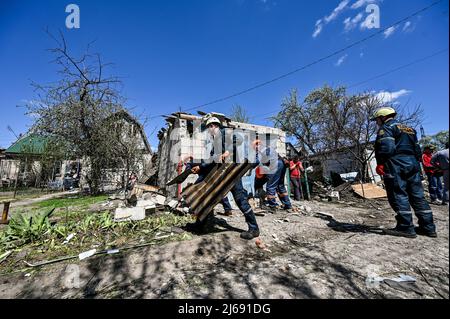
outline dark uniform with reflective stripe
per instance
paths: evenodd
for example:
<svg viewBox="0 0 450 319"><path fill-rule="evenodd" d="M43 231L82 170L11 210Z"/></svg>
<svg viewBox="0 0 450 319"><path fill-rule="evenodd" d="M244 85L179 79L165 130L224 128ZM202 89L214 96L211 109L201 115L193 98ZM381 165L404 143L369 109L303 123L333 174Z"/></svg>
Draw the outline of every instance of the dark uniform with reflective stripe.
<svg viewBox="0 0 450 319"><path fill-rule="evenodd" d="M265 181L267 182L266 188L267 198L267 203L269 207L277 207L276 198L276 193L278 193L278 196L283 205L284 209L291 209L292 207L287 190L286 189L284 181L287 168L283 160L276 151L276 150L270 147L266 147L257 152L257 162L262 164L261 168L266 175Z"/></svg>
<svg viewBox="0 0 450 319"><path fill-rule="evenodd" d="M385 172L384 181L388 197L389 203L396 213L397 226L397 230L411 233L415 233L411 208L412 206L418 219L419 227L428 232L435 232L435 226L433 220L432 212L428 203L425 199L420 173L421 169L420 164L422 154L421 149L418 143L417 135L414 129L400 123L393 119L384 123L378 131L375 148L375 154L378 165L384 165Z"/></svg>
<svg viewBox="0 0 450 319"><path fill-rule="evenodd" d="M243 143L243 138L236 134L232 134L232 141L226 141L226 132L224 128L220 129L220 133L215 136L212 141L212 148L210 152L210 158L207 160L201 160L199 176L195 184L200 183L219 162L219 157L226 151L230 152L230 156L236 155L236 147ZM250 230L259 230L259 228L252 208L247 199L248 195L242 184L242 177L235 182L235 184L231 190L233 197L238 207L242 212ZM224 206L224 210L231 210L231 206L226 196L222 201L222 205Z"/></svg>

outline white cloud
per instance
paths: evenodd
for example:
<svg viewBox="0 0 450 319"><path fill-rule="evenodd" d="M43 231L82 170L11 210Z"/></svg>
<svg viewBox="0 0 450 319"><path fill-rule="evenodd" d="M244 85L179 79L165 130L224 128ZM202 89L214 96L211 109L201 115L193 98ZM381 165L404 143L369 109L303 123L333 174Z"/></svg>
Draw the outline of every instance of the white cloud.
<svg viewBox="0 0 450 319"><path fill-rule="evenodd" d="M312 35L314 38L318 36L322 30L323 28L322 19L320 19L316 21L315 28L313 35Z"/></svg>
<svg viewBox="0 0 450 319"><path fill-rule="evenodd" d="M411 32L415 29L415 25L410 21L406 21L404 25L403 26L402 31L405 32Z"/></svg>
<svg viewBox="0 0 450 319"><path fill-rule="evenodd" d="M374 3L378 2L376 1L378 0L359 0L355 2L351 7L353 9L357 9L367 4Z"/></svg>
<svg viewBox="0 0 450 319"><path fill-rule="evenodd" d="M335 64L335 66L339 66L344 62L348 55L349 54L344 54L346 55L341 56Z"/></svg>
<svg viewBox="0 0 450 319"><path fill-rule="evenodd" d="M347 32L355 28L357 25L362 19L364 14L360 13L351 19L350 17L346 18L343 23L344 23L345 27L344 30Z"/></svg>
<svg viewBox="0 0 450 319"><path fill-rule="evenodd" d="M342 0L338 5L329 15L324 17L321 19L317 20L315 25L315 29L312 35L313 38L317 37L321 32L323 29L324 25L325 25L334 20L339 16L342 11L346 8L350 1L351 0Z"/></svg>
<svg viewBox="0 0 450 319"><path fill-rule="evenodd" d="M360 27L361 30L368 29L372 27L372 24L371 19L365 18L367 19L365 19L361 22Z"/></svg>
<svg viewBox="0 0 450 319"><path fill-rule="evenodd" d="M408 22L405 22L403 29L403 31L404 31L410 27L411 26L411 22L410 21L406 21Z"/></svg>
<svg viewBox="0 0 450 319"><path fill-rule="evenodd" d="M396 27L393 26L387 29L383 32L384 36L384 38L388 38L390 36L395 32L396 28Z"/></svg>
<svg viewBox="0 0 450 319"><path fill-rule="evenodd" d="M330 15L325 17L324 19L326 23L328 23L332 21L338 17L339 15L345 8L348 5L349 1L350 0L344 0L339 3L339 4L332 12Z"/></svg>
<svg viewBox="0 0 450 319"><path fill-rule="evenodd" d="M376 97L382 100L383 102L388 103L393 102L397 99L403 96L410 94L412 91L404 89L401 89L401 90L393 92L385 91L381 91L376 94Z"/></svg>

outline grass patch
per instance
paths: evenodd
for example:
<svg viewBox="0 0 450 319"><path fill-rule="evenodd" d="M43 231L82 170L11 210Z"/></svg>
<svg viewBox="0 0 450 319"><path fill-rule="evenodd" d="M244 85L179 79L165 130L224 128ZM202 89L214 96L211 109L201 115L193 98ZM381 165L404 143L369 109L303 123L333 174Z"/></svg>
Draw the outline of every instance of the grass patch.
<svg viewBox="0 0 450 319"><path fill-rule="evenodd" d="M113 212L92 212L80 209L76 210L70 209L64 209L54 210L53 214L48 214L54 207L34 211L32 215L26 213L17 215L4 230L0 232L0 255L10 249L15 252L2 263L2 274L7 273L24 267L23 260L33 262L52 259L70 255L77 255L82 252L95 248L99 250L114 248L121 248L125 246L155 241L155 244L161 244L171 241L181 241L193 238L188 233L171 234L171 226L182 226L189 222L193 221L191 216L181 216L170 213L165 213L149 216L141 221L113 222ZM100 200L101 196L89 200L81 199L77 202L79 207ZM63 244L64 240L70 234L75 234L69 243ZM161 239L154 239L168 234L172 236ZM63 201L57 203L68 203Z"/></svg>
<svg viewBox="0 0 450 319"><path fill-rule="evenodd" d="M81 208L85 208L93 204L104 201L109 197L106 195L100 195L96 196L82 196L70 198L57 198L45 200L34 205L40 208L47 208L56 207L54 208L71 207L80 206Z"/></svg>

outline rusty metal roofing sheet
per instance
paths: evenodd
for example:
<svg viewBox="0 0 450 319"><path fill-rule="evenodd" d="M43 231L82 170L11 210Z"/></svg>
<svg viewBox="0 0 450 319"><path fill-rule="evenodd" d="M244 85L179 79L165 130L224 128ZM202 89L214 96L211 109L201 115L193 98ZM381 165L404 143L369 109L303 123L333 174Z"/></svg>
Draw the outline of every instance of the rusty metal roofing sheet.
<svg viewBox="0 0 450 319"><path fill-rule="evenodd" d="M233 187L237 180L243 176L246 172L252 168L252 164L246 162L242 164L231 163L219 164L218 163L202 182L187 187L181 194L185 201L190 207L191 211L197 216L197 219L204 220L213 209Z"/></svg>

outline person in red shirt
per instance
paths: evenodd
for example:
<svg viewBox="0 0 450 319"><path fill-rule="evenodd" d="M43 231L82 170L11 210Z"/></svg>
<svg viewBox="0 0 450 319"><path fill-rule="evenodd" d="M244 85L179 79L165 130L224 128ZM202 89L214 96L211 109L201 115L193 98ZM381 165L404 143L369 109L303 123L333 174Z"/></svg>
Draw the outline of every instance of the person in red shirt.
<svg viewBox="0 0 450 319"><path fill-rule="evenodd" d="M431 203L436 204L440 204L442 200L442 179L441 181L442 174L440 170L439 170L431 164L431 159L436 148L434 145L426 145L424 149L422 157L422 162L428 181L428 186L430 197Z"/></svg>
<svg viewBox="0 0 450 319"><path fill-rule="evenodd" d="M294 192L294 199L298 201L301 199L302 195L301 183L300 178L301 178L301 174L304 170L301 162L298 157L299 156L295 156L290 162L290 177Z"/></svg>

